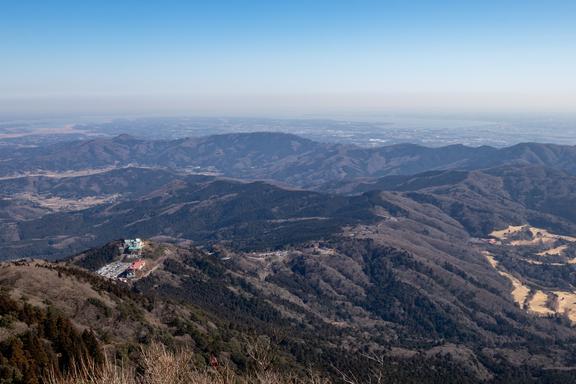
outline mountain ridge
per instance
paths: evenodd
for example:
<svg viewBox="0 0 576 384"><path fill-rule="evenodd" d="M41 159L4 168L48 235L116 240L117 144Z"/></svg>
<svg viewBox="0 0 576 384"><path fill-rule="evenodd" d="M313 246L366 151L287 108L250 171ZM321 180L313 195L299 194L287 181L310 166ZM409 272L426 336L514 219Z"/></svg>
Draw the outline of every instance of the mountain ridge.
<svg viewBox="0 0 576 384"><path fill-rule="evenodd" d="M52 146L23 150L12 154L9 162L0 162L0 174L5 176L19 172L42 169L55 172L69 170L133 164L199 172L210 172L230 177L253 179L270 179L297 187L318 188L324 183L360 177L379 177L396 174L412 174L441 169L482 169L508 164L525 165L529 164L540 165L563 170L572 174L576 173L576 147L551 144L525 143L501 149L486 146L474 147L455 145L437 148L430 148L412 144L398 144L390 146L363 148L350 145L319 143L290 134L266 132L215 135L196 138L187 138L168 141L150 141L123 136L110 139L100 138L89 141L59 143Z"/></svg>
<svg viewBox="0 0 576 384"><path fill-rule="evenodd" d="M78 331L93 327L97 341L112 349L158 342L170 348L192 348L205 365L214 353L240 372L251 365L240 346L254 336L275 342L276 356L285 366L303 374L306 362L332 375L344 372L367 375L380 369L365 355L378 354L388 373L418 384L438 372L458 382L546 382L548 376L570 380L574 363L576 308L576 177L571 170L575 147L525 144L499 150L488 147L471 148L460 145L432 149L410 144L369 149L316 142L288 134L258 133L152 142L124 136L17 151L0 159L0 170L19 169L15 176L0 178L0 234L3 258L40 257L51 259L69 258L56 262L33 260L0 263L0 285L16 303L7 301L13 317L21 319L27 300L34 305L56 304ZM0 317L0 333L12 338L9 344L0 344L0 355L29 340L20 330L35 330L39 322L17 322L6 331L2 327L4 317ZM124 238L143 238L144 250L139 256L125 254ZM58 288L44 292L43 279Z"/></svg>

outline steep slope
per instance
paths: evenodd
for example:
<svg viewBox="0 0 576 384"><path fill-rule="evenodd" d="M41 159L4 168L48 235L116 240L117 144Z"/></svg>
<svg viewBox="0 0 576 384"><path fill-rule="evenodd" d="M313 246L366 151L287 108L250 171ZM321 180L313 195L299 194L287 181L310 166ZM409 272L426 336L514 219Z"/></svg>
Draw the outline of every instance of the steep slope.
<svg viewBox="0 0 576 384"><path fill-rule="evenodd" d="M207 359L211 353L236 356L231 360L238 369L247 364L237 341L253 333L267 335L277 344L285 366L294 368L312 364L334 374L333 367L361 375L368 363L361 353L375 353L383 358L387 372L396 372L397 377L425 380L435 371L460 382L506 378L507 382L525 382L551 374L569 377L576 334L566 318L543 319L520 308L510 293L510 284L471 243L463 226L437 207L419 203L397 191L363 195L372 201L371 211L378 214L379 221L347 222L338 236L328 236L321 242L297 238L274 251L245 252L232 244L216 243L209 254L190 247L148 242L143 256L150 268L138 280L126 284L108 282L64 263L54 264L43 262L4 264L0 285L7 286L18 301L22 296L35 305L50 302L56 304L82 329L86 327L94 329L98 338L114 347L126 343L161 338L165 342L195 346ZM117 259L118 242L77 255L69 262L93 271ZM289 200L290 210L280 205L277 212L283 215L301 214ZM182 190L186 196L213 186L211 181L198 191ZM423 364L427 367L424 371L412 369ZM46 291L44 282L55 288ZM252 187L260 184L237 184Z"/></svg>
<svg viewBox="0 0 576 384"><path fill-rule="evenodd" d="M152 341L161 342L169 348L187 347L195 351L195 360L188 363L205 368L213 355L235 372L250 372L257 362L252 359L255 344L267 340L266 358L275 369L298 375L306 373L311 367L321 372L324 377L337 378L340 370L368 380L372 363L341 342L343 334L349 340L354 334L333 324L325 323L312 314L293 305L287 313L277 303L288 304L281 300L269 301L240 269L196 249L148 242L143 256L146 260L158 260L160 266L150 275L139 280L132 286L104 279L72 265L78 263L94 264L89 260L118 246L114 242L101 249L94 249L73 258L69 262L51 263L36 261L0 264L3 272L0 285L15 304L2 312L2 319L9 314L18 315L14 307L28 306L28 312L50 305L48 311L59 311L69 322L68 328L80 335L85 328L103 350L124 356L124 364L129 364L135 346L147 344ZM421 382L427 378L431 382L440 382L433 377L450 377L449 382L476 382L477 378L466 368L446 357L416 356L386 356L375 365L397 382ZM0 324L0 329L8 340L24 340L35 325L25 327L19 317L12 325ZM34 353L34 349L25 343L25 354ZM39 362L30 356L29 363L34 368ZM0 355L12 359L13 354L0 351ZM46 281L53 285L51 290L43 289ZM27 382L17 379L15 383Z"/></svg>
<svg viewBox="0 0 576 384"><path fill-rule="evenodd" d="M430 356L456 352L466 357L459 362L477 377L488 378L501 370L517 373L515 366L527 364L527 369L535 374L541 369L562 369L572 366L571 352L576 335L566 316L548 319L530 313L518 306L511 294L510 282L495 269L474 245L463 227L440 209L417 203L409 197L394 193L384 193L379 197L390 207L386 213L380 208L381 220L371 224L361 223L348 225L340 236L317 242L299 242L275 251L246 252L216 244L212 256L197 252L181 260L167 259L157 271L134 284L139 290L163 297L183 300L209 310L220 318L261 325L273 323L275 329L300 329L334 345L352 350L387 350L386 356L393 357L405 350L424 352ZM228 290L265 301L267 309L237 302ZM211 286L205 286L189 268L199 268L210 275ZM244 311L256 315L257 319L246 320Z"/></svg>
<svg viewBox="0 0 576 384"><path fill-rule="evenodd" d="M470 249L466 241L459 240L462 235L456 227L452 234L439 237L434 228L442 222L441 214L434 216L410 242L397 237L420 219L414 211L414 218L398 220L395 228L366 228L360 237L317 243L303 243L278 251L245 253L219 247L210 255L192 248L150 243L143 257L156 265L153 272L132 283L135 289L146 295L200 308L208 315L226 322L230 328L244 333L253 330L277 340L296 357L295 364L317 364L329 370L333 364L356 371L363 362L360 352L378 354L390 362L409 364L419 355L434 359L457 352L458 356L448 360L457 366L462 376L471 375L475 380L496 377L503 372L527 380L526 372L539 376L543 367L549 372L571 366L570 352L576 336L566 322L537 318L517 307L509 294L507 283L479 253ZM92 271L116 258L102 260L97 252L91 251L74 258L72 262L91 266ZM176 327L185 334L194 330L194 326L180 318ZM165 256L159 258L158 250Z"/></svg>
<svg viewBox="0 0 576 384"><path fill-rule="evenodd" d="M0 380L7 383L22 384L36 384L46 376L52 374L56 376L68 372L75 362L84 361L92 361L99 362L103 361L103 354L94 333L88 330L80 331L73 326L69 318L58 313L51 307L46 309L31 305L24 301L13 300L2 290L0 297Z"/></svg>

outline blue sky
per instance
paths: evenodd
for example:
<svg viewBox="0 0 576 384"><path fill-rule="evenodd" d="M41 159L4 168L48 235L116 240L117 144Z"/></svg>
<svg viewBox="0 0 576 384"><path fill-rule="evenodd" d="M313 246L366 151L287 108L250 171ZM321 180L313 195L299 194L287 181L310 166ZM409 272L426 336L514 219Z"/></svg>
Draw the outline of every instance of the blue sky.
<svg viewBox="0 0 576 384"><path fill-rule="evenodd" d="M302 113L347 109L353 111L402 108L409 109L492 108L570 110L576 106L576 2L552 0L418 1L192 1L0 1L0 109L94 110L94 103L101 110L171 112L182 111L218 113Z"/></svg>

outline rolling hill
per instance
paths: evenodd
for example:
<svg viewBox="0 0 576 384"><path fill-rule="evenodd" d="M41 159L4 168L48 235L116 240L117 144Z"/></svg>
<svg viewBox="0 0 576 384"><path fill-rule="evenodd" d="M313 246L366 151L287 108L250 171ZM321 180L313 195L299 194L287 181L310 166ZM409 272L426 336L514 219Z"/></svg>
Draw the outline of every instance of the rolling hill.
<svg viewBox="0 0 576 384"><path fill-rule="evenodd" d="M528 143L500 149L485 146L477 148L455 145L439 148L429 148L411 144L403 144L371 148L363 148L347 145L319 143L293 135L281 133L260 132L218 135L169 141L149 141L123 135L110 139L102 138L89 141L67 142L48 146L14 150L0 162L0 175L6 176L24 173L57 172L94 168L117 167L135 164L142 166L167 168L192 172L208 172L234 178L269 180L306 188L319 188L325 183L363 177L415 174L432 170L458 169L471 170L488 168L506 165L538 165L565 171L572 174L576 174L576 148L572 146Z"/></svg>
<svg viewBox="0 0 576 384"><path fill-rule="evenodd" d="M12 327L4 327L0 353L6 355L20 344L30 347L29 335L47 321L49 311L58 310L63 322L70 322L70 338L78 339L88 330L78 354L85 356L91 343L93 359L100 348L134 359L134 347L159 342L171 348L192 348L203 365L215 353L241 375L253 368L245 350L246 341L264 337L273 342L277 365L304 375L308 364L336 380L343 371L368 380L374 372L386 372L392 382L445 382L448 376L456 382L574 382L576 273L576 210L576 152L573 147L526 143L502 149L455 146L432 149L409 144L367 149L344 145L319 143L287 134L257 133L223 135L167 141L147 141L127 136L30 148L13 148L0 156L0 259L31 257L49 259L1 263L0 283ZM110 281L97 276L97 269L118 260L118 239L145 237L147 268L132 281ZM28 304L41 309L31 318L23 318ZM51 345L53 338L41 334L33 342ZM10 360L22 375L28 365ZM47 357L61 352L52 347L43 350ZM43 281L55 289L44 290Z"/></svg>

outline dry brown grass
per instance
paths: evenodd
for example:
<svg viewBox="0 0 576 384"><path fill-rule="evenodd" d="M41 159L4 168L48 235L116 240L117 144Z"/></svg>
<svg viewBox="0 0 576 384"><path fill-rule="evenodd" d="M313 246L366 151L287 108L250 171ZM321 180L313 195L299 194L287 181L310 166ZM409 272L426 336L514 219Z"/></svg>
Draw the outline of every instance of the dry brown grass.
<svg viewBox="0 0 576 384"><path fill-rule="evenodd" d="M506 277L510 281L513 286L513 289L511 293L513 297L515 302L522 308L524 307L524 304L531 290L518 279L509 273L505 271L500 270L498 261L494 257L493 255L488 252L482 252L487 259L491 266L497 270L500 275Z"/></svg>
<svg viewBox="0 0 576 384"><path fill-rule="evenodd" d="M129 365L114 363L108 360L100 368L90 364L84 364L64 377L59 377L53 374L46 378L46 384L289 384L329 384L329 381L311 372L304 379L288 374L280 374L270 370L257 371L247 376L240 376L227 366L199 368L193 365L193 352L186 350L175 352L169 351L162 344L155 343L141 350L139 369Z"/></svg>
<svg viewBox="0 0 576 384"><path fill-rule="evenodd" d="M536 290L531 298L528 303L528 310L540 315L545 316L554 314L555 312L548 307L548 303L549 299L548 294L545 292L540 290Z"/></svg>

